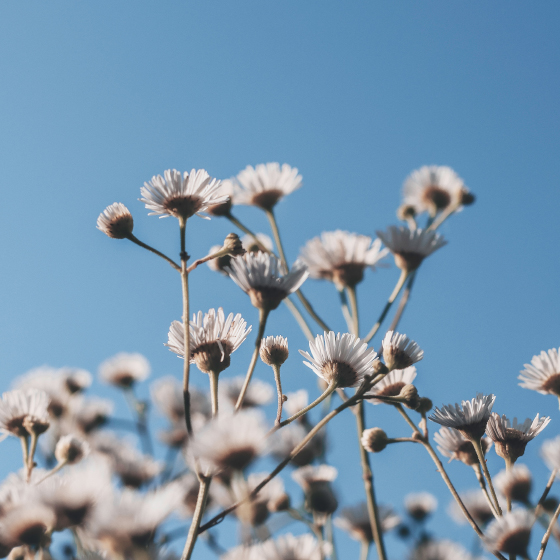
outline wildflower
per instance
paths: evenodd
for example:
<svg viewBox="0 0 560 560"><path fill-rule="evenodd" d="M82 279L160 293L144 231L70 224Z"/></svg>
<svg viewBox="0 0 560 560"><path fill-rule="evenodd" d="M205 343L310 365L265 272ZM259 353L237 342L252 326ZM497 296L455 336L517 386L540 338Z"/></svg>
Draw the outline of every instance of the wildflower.
<svg viewBox="0 0 560 560"><path fill-rule="evenodd" d="M373 243L371 237L337 230L332 232L323 232L320 237L316 237L307 242L301 251L301 260L308 266L310 277L317 279L324 279L334 282L339 290L348 287L353 287L363 280L365 268L375 269L375 265L389 253L388 249L381 249L381 242L378 238Z"/></svg>
<svg viewBox="0 0 560 560"><path fill-rule="evenodd" d="M264 363L270 366L281 366L287 359L289 355L287 338L280 336L269 336L261 340L260 357Z"/></svg>
<svg viewBox="0 0 560 560"><path fill-rule="evenodd" d="M73 399L69 405L69 414L67 426L69 432L79 431L84 434L89 434L106 423L113 409L113 404L110 400L95 398L85 398L80 396Z"/></svg>
<svg viewBox="0 0 560 560"><path fill-rule="evenodd" d="M60 438L55 447L55 457L59 463L74 464L80 461L89 454L90 450L89 444L81 438L69 434Z"/></svg>
<svg viewBox="0 0 560 560"><path fill-rule="evenodd" d="M555 438L550 440L546 440L543 444L541 450L541 454L545 462L550 470L560 469L560 435Z"/></svg>
<svg viewBox="0 0 560 560"><path fill-rule="evenodd" d="M391 331L387 331L382 343L383 353L385 364L389 370L401 370L409 367L423 358L423 350L421 350L417 343L407 337L406 335Z"/></svg>
<svg viewBox="0 0 560 560"><path fill-rule="evenodd" d="M128 238L133 230L133 219L130 212L124 204L120 203L113 203L104 210L99 216L97 220L97 228L111 238L120 239Z"/></svg>
<svg viewBox="0 0 560 560"><path fill-rule="evenodd" d="M268 311L275 310L288 295L298 290L308 276L307 266L299 260L295 262L290 272L286 273L278 258L270 254L259 252L257 253L249 253L231 260L230 266L225 269L235 283L250 296L251 302L256 308Z"/></svg>
<svg viewBox="0 0 560 560"><path fill-rule="evenodd" d="M238 184L234 197L234 203L252 205L270 211L278 202L281 198L301 187L302 178L298 173L298 169L285 164L281 166L277 163L258 164L255 168L248 166L237 175Z"/></svg>
<svg viewBox="0 0 560 560"><path fill-rule="evenodd" d="M410 555L408 560L477 560L465 549L460 545L454 542L446 540L440 541L433 541L429 540L424 542L420 542Z"/></svg>
<svg viewBox="0 0 560 560"><path fill-rule="evenodd" d="M337 476L338 472L334 467L322 464L318 466L307 466L299 468L292 473L292 478L303 488L305 495L305 502L306 508L315 514L324 515L330 515L338 508L338 501L335 496L331 484Z"/></svg>
<svg viewBox="0 0 560 560"><path fill-rule="evenodd" d="M296 537L291 534L285 534L273 540L269 539L262 544L261 556L256 555L254 559L273 560L320 560L324 557L321 551L321 545L311 534L306 534Z"/></svg>
<svg viewBox="0 0 560 560"><path fill-rule="evenodd" d="M308 406L309 402L308 392L304 389L302 389L297 391L286 395L287 399L285 403L283 408L288 414L290 416L294 415L301 410L307 406ZM305 414L297 419L297 421L304 421L306 416Z"/></svg>
<svg viewBox="0 0 560 560"><path fill-rule="evenodd" d="M221 181L218 189L216 190L215 195L218 198L227 197L224 202L209 205L206 211L210 215L218 217L228 216L230 213L232 205L232 199L235 187L233 181L229 179Z"/></svg>
<svg viewBox="0 0 560 560"><path fill-rule="evenodd" d="M377 356L374 350L370 348L360 339L349 333L342 334L330 331L316 337L315 341L310 341L309 345L312 355L300 349L300 354L310 362L303 362L307 366L330 385L334 384L341 388L358 386L363 380L365 376L373 373L372 366Z"/></svg>
<svg viewBox="0 0 560 560"><path fill-rule="evenodd" d="M364 396L371 403L376 405L382 403L383 401L373 398L377 395L384 397L389 396L389 397L398 396L403 388L407 385L411 384L417 375L415 366L410 366L404 369L394 369L389 373L379 382L374 385Z"/></svg>
<svg viewBox="0 0 560 560"><path fill-rule="evenodd" d="M371 428L363 431L361 439L361 443L365 450L369 452L374 453L380 452L384 450L389 442L387 435L381 428Z"/></svg>
<svg viewBox="0 0 560 560"><path fill-rule="evenodd" d="M422 522L437 508L437 499L431 494L427 492L420 492L422 493L408 494L405 498L405 507L408 513L415 521Z"/></svg>
<svg viewBox="0 0 560 560"><path fill-rule="evenodd" d="M552 394L557 396L560 403L560 358L559 353L560 349L553 348L546 352L542 351L540 355L533 356L530 364L525 364L525 368L517 378L523 382L519 384L521 387L537 391L542 394Z"/></svg>
<svg viewBox="0 0 560 560"><path fill-rule="evenodd" d="M366 503L363 502L354 506L343 508L340 513L334 520L334 524L349 534L350 537L361 542L373 543L373 537L370 520ZM388 506L378 505L378 513L382 532L387 532L396 527L401 521L398 515Z"/></svg>
<svg viewBox="0 0 560 560"><path fill-rule="evenodd" d="M28 389L24 390L16 390L3 393L0 403L0 432L19 437L25 437L30 433L25 424L31 427L40 425L47 429L49 424L48 406L49 402L48 395L43 391L35 389Z"/></svg>
<svg viewBox="0 0 560 560"><path fill-rule="evenodd" d="M474 466L479 464L478 456L471 442L460 432L453 428L443 427L433 435L439 450L444 456L451 458L450 460L458 460L469 466ZM488 438L481 439L483 454L485 455L492 445L492 441Z"/></svg>
<svg viewBox="0 0 560 560"><path fill-rule="evenodd" d="M27 504L24 502L12 508L3 515L0 530L0 547L10 549L16 546L24 545L38 547L44 544L48 534L54 527L56 522L56 518L55 514L51 508L39 502L30 500Z"/></svg>
<svg viewBox="0 0 560 560"><path fill-rule="evenodd" d="M301 423L296 422L292 422L274 434L270 444L270 450L272 455L280 460L285 460L309 433L309 429ZM325 431L322 430L317 433L291 461L292 464L298 467L302 467L308 465L323 455L325 448Z"/></svg>
<svg viewBox="0 0 560 560"><path fill-rule="evenodd" d="M535 520L534 515L527 510L523 509L514 509L513 511L506 513L501 517L493 521L487 528L484 540L485 544L489 550L494 551L496 550L507 554L518 555L522 557L526 557L531 534L531 530Z"/></svg>
<svg viewBox="0 0 560 560"><path fill-rule="evenodd" d="M138 353L129 354L122 352L104 361L99 368L99 372L101 379L108 383L120 388L125 389L131 388L135 383L143 381L147 378L150 372L150 365L147 359L142 355Z"/></svg>
<svg viewBox="0 0 560 560"><path fill-rule="evenodd" d="M524 465L514 465L508 470L503 470L494 477L494 483L499 492L511 501L517 501L526 504L529 502L529 496L532 485L532 477L528 468Z"/></svg>
<svg viewBox="0 0 560 560"><path fill-rule="evenodd" d="M465 507L475 521L480 525L485 525L494 518L493 512L484 493L480 489L476 489L461 494L460 497ZM460 524L467 524L468 521L463 512L455 500L450 503L449 511L454 520Z"/></svg>
<svg viewBox="0 0 560 560"><path fill-rule="evenodd" d="M171 376L167 376L156 380L152 384L150 388L151 397L155 405L163 415L164 415L173 423L179 423L184 424L184 405L182 385L177 379ZM191 414L200 414L206 417L210 417L210 403L206 394L193 387L189 389Z"/></svg>

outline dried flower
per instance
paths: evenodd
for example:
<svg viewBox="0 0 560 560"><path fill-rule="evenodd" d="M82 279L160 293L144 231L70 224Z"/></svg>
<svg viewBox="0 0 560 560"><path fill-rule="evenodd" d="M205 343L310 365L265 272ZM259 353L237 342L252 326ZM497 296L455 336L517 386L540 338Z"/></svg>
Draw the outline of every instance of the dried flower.
<svg viewBox="0 0 560 560"><path fill-rule="evenodd" d="M133 218L127 207L121 203L113 203L104 210L99 216L97 220L97 228L111 238L120 239L128 238L133 230Z"/></svg>
<svg viewBox="0 0 560 560"><path fill-rule="evenodd" d="M280 336L269 336L261 340L260 357L264 363L270 366L281 366L287 359L289 355L287 338Z"/></svg>

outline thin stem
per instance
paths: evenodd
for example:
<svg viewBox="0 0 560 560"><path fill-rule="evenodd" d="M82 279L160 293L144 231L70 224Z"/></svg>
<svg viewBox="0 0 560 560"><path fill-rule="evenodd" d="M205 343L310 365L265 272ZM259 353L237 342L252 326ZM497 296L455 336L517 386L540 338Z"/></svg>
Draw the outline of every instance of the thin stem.
<svg viewBox="0 0 560 560"><path fill-rule="evenodd" d="M541 545L539 553L536 560L542 560L545 551L549 540L552 534L557 520L560 514L560 504L556 510L550 521L548 528L541 542Z"/></svg>
<svg viewBox="0 0 560 560"><path fill-rule="evenodd" d="M190 409L189 377L190 371L190 334L189 311L189 295L188 280L187 261L189 257L186 251L186 220L182 218L179 220L180 228L180 233L181 253L180 251L181 263L182 297L183 301L183 314L184 348L185 354L184 358L183 379L183 396L185 411L185 420L188 433L192 436L192 429Z"/></svg>
<svg viewBox="0 0 560 560"><path fill-rule="evenodd" d="M420 431L416 425L410 418L406 412L404 410L401 404L396 404L395 407L407 423L410 426L418 438L419 435L422 440L424 439Z"/></svg>
<svg viewBox="0 0 560 560"><path fill-rule="evenodd" d="M211 260L230 254L230 250L222 248L214 253L208 255L195 261L194 263L187 268L187 273L190 273L198 267L199 265Z"/></svg>
<svg viewBox="0 0 560 560"><path fill-rule="evenodd" d="M317 525L303 515L296 509L291 508L286 511L293 519L303 522L313 533L317 539L320 544L323 539L323 535ZM324 558L323 547L320 548L321 560L325 559Z"/></svg>
<svg viewBox="0 0 560 560"><path fill-rule="evenodd" d="M257 235L248 228L230 213L226 217L237 227L246 234L252 237L255 243L259 248L262 252L269 253L268 249L261 243L257 237Z"/></svg>
<svg viewBox="0 0 560 560"><path fill-rule="evenodd" d="M277 408L277 414L275 422L275 426L279 426L281 422L282 411L284 399L281 383L280 369L280 365L276 364L273 364L272 367L276 384L278 401Z"/></svg>
<svg viewBox="0 0 560 560"><path fill-rule="evenodd" d="M290 311L298 323L303 333L309 341L313 340L314 338L313 334L310 328L305 319L299 310L293 302L287 296L283 301Z"/></svg>
<svg viewBox="0 0 560 560"><path fill-rule="evenodd" d="M218 412L218 384L219 372L209 371L210 386L210 390L212 413L213 417L217 416Z"/></svg>
<svg viewBox="0 0 560 560"><path fill-rule="evenodd" d="M35 483L35 485L38 485L51 476L55 474L60 471L63 467L67 465L68 461L64 460L56 465L55 467L43 476L40 480Z"/></svg>
<svg viewBox="0 0 560 560"><path fill-rule="evenodd" d="M496 493L493 486L490 474L488 470L481 443L481 439L475 440L474 438L471 442L477 454L478 459L487 482L490 490L491 495L495 505L496 510L501 517L502 511L498 501Z"/></svg>
<svg viewBox="0 0 560 560"><path fill-rule="evenodd" d="M161 252L154 248L141 241L137 238L131 233L126 238L141 247L153 253L167 261L174 269L180 272L182 268L170 258Z"/></svg>
<svg viewBox="0 0 560 560"><path fill-rule="evenodd" d="M552 472L547 484L539 500L535 509L535 517L539 517L543 508L543 505L553 484L557 474L557 469L554 469Z"/></svg>
<svg viewBox="0 0 560 560"><path fill-rule="evenodd" d="M392 331L396 330L402 316L410 298L411 291L413 287L416 276L417 270L414 270L409 276L405 289L401 298L396 312L392 322L388 330Z"/></svg>
<svg viewBox="0 0 560 560"><path fill-rule="evenodd" d="M25 436L19 436L20 442L21 442L22 452L23 464L25 469L29 468L28 467L28 459L29 455L28 450L28 436L23 435Z"/></svg>
<svg viewBox="0 0 560 560"><path fill-rule="evenodd" d="M364 342L369 342L377 332L390 309L394 301L398 295L402 288L409 273L403 270L397 282L393 291L389 297L387 302L378 320L364 339Z"/></svg>
<svg viewBox="0 0 560 560"><path fill-rule="evenodd" d="M360 560L367 560L369 552L370 544L368 541L364 540L361 541L360 554Z"/></svg>
<svg viewBox="0 0 560 560"><path fill-rule="evenodd" d="M235 411L237 411L241 408L244 398L252 377L258 358L262 339L264 334L269 311L263 309L259 309L259 327L255 343L255 347L253 353L244 382L235 407Z"/></svg>
<svg viewBox="0 0 560 560"><path fill-rule="evenodd" d="M300 289L296 290L296 294L299 299L304 307L319 326L322 329L326 332L332 331L329 327L320 317L316 312L309 301Z"/></svg>
<svg viewBox="0 0 560 560"><path fill-rule="evenodd" d="M337 288L339 294L341 305L342 313L347 325L348 331L349 333L352 329L352 316L349 310L348 304L344 288L339 289Z"/></svg>
<svg viewBox="0 0 560 560"><path fill-rule="evenodd" d="M496 519L500 517L499 516L491 499L489 495L480 464L481 463L477 463L477 464L473 466L474 471L482 491L484 494L491 511Z"/></svg>
<svg viewBox="0 0 560 560"><path fill-rule="evenodd" d="M208 496L211 480L211 478L205 477L200 477L200 483L196 506L191 524L181 559L182 560L190 560L199 532L201 522Z"/></svg>
<svg viewBox="0 0 560 560"><path fill-rule="evenodd" d="M359 337L359 320L357 300L356 292L356 288L353 286L347 288L348 298L350 303L350 307L352 320L352 333L357 337Z"/></svg>
<svg viewBox="0 0 560 560"><path fill-rule="evenodd" d="M387 559L378 509L375 496L375 492L373 482L373 475L368 454L360 442L365 425L363 400L357 406L356 420L357 426L358 446L359 448L366 499L368 513L374 542L375 542L377 553L379 560L385 560Z"/></svg>
<svg viewBox="0 0 560 560"><path fill-rule="evenodd" d="M511 494L509 491L506 496L507 512L511 512L512 507L512 503ZM512 460L508 458L505 459L506 468L506 472L510 472L512 468L513 464Z"/></svg>
<svg viewBox="0 0 560 560"><path fill-rule="evenodd" d="M277 426L278 429L290 423L305 414L323 401L335 391L337 387L337 383L331 383L327 388L323 394L310 404L299 411L289 418L281 422Z"/></svg>
<svg viewBox="0 0 560 560"><path fill-rule="evenodd" d="M440 213L437 219L434 219L427 229L430 230L435 230L439 228L449 217L457 211L461 204L453 204L455 205L450 205L447 209Z"/></svg>
<svg viewBox="0 0 560 560"><path fill-rule="evenodd" d="M327 540L329 542L331 551L330 556L330 560L337 560L337 555L335 543L333 526L332 515L329 515L327 518L325 527Z"/></svg>
<svg viewBox="0 0 560 560"><path fill-rule="evenodd" d="M27 465L27 482L29 482L34 466L34 457L38 441L38 435L34 431L31 435L29 449Z"/></svg>

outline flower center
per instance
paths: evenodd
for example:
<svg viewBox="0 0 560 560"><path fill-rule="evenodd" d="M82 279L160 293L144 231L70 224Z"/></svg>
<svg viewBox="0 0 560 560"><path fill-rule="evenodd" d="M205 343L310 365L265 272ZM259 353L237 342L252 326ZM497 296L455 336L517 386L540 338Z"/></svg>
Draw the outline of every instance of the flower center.
<svg viewBox="0 0 560 560"><path fill-rule="evenodd" d="M404 251L402 252L394 253L395 264L402 270L412 271L417 269L423 261L424 256L419 253L413 252L408 252Z"/></svg>
<svg viewBox="0 0 560 560"><path fill-rule="evenodd" d="M527 552L527 547L529 542L531 530L532 529L524 527L505 534L497 543L497 549L504 553L523 556L526 556Z"/></svg>
<svg viewBox="0 0 560 560"><path fill-rule="evenodd" d="M451 203L451 198L448 192L441 188L434 185L432 185L423 190L423 195L422 195L425 202L431 205L435 206L436 209L439 210L445 209Z"/></svg>
<svg viewBox="0 0 560 560"><path fill-rule="evenodd" d="M202 344L195 348L191 355L191 359L195 362L198 368L205 373L211 373L209 372L219 373L226 369L230 364L231 344L226 341L220 341L220 345L217 340Z"/></svg>
<svg viewBox="0 0 560 560"><path fill-rule="evenodd" d="M331 361L324 364L322 368L323 378L330 384L334 382L341 388L350 387L354 386L358 380L357 374L353 367L344 362L335 361Z"/></svg>
<svg viewBox="0 0 560 560"><path fill-rule="evenodd" d="M182 195L168 198L164 202L163 206L167 213L178 218L180 217L187 219L199 211L202 206L202 201L200 197L191 195L187 196Z"/></svg>
<svg viewBox="0 0 560 560"><path fill-rule="evenodd" d="M252 447L247 447L230 450L225 453L218 459L218 463L225 468L231 468L235 470L242 470L252 462L256 455L255 448L251 446Z"/></svg>
<svg viewBox="0 0 560 560"><path fill-rule="evenodd" d="M550 393L560 396L560 373L555 373L548 378L542 385L542 389Z"/></svg>
<svg viewBox="0 0 560 560"><path fill-rule="evenodd" d="M282 197L284 193L281 189L269 189L258 193L252 196L251 200L251 204L259 207L265 210L271 210Z"/></svg>
<svg viewBox="0 0 560 560"><path fill-rule="evenodd" d="M381 390L376 393L376 395L381 396L397 396L400 394L401 390L406 384L401 381L399 381L382 388Z"/></svg>
<svg viewBox="0 0 560 560"><path fill-rule="evenodd" d="M353 287L363 280L365 266L361 263L345 263L335 267L332 273L333 280L336 285L347 287Z"/></svg>

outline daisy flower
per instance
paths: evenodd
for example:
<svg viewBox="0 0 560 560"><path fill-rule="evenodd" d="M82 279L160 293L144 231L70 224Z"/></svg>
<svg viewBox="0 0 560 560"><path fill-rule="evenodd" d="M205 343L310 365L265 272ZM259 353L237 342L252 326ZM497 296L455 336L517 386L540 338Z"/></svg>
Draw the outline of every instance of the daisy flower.
<svg viewBox="0 0 560 560"><path fill-rule="evenodd" d="M546 352L542 351L540 355L533 356L530 364L525 364L525 368L518 377L522 382L519 384L521 387L537 391L542 394L552 394L558 397L560 403L560 357L559 353L560 349L553 348Z"/></svg>
<svg viewBox="0 0 560 560"><path fill-rule="evenodd" d="M484 540L485 544L490 551L499 551L508 554L526 557L531 534L531 530L535 520L534 514L525 509L514 509L513 511L506 513L501 517L493 521L487 528Z"/></svg>
<svg viewBox="0 0 560 560"><path fill-rule="evenodd" d="M485 495L480 489L475 489L460 494L461 499L465 507L477 524L484 526L494 518L494 514ZM469 523L463 512L454 499L449 506L449 512L452 518L458 523L463 525Z"/></svg>
<svg viewBox="0 0 560 560"><path fill-rule="evenodd" d="M123 239L129 237L133 230L133 219L131 214L127 207L121 203L113 203L104 210L99 216L97 220L97 228L111 238L118 239Z"/></svg>
<svg viewBox="0 0 560 560"><path fill-rule="evenodd" d="M323 464L324 465L314 466L309 465L295 470L292 474L293 480L301 486L305 494L305 504L307 509L317 514L328 515L334 513L338 506L338 501L335 495L331 484L336 478L338 474L337 469L331 466Z"/></svg>
<svg viewBox="0 0 560 560"><path fill-rule="evenodd" d="M423 350L421 350L417 343L410 339L405 335L392 331L388 331L385 336L382 342L382 351L385 364L390 371L396 369L401 370L406 368L423 359Z"/></svg>
<svg viewBox="0 0 560 560"><path fill-rule="evenodd" d="M377 405L382 403L383 401L374 398L376 395L385 397L386 396L398 396L405 385L411 385L417 375L415 366L410 366L404 369L394 369L389 373L379 382L374 385L364 396L371 403Z"/></svg>
<svg viewBox="0 0 560 560"><path fill-rule="evenodd" d="M264 363L270 366L281 366L287 359L289 354L287 338L280 336L269 336L261 340L260 357Z"/></svg>
<svg viewBox="0 0 560 560"><path fill-rule="evenodd" d="M49 425L49 416L48 411L49 399L47 394L43 391L35 389L28 389L26 390L16 390L3 393L0 403L0 432L9 435L13 435L19 437L26 437L30 433L26 426L38 424L45 426L45 431Z"/></svg>
<svg viewBox="0 0 560 560"><path fill-rule="evenodd" d="M144 381L150 375L150 365L147 359L142 355L138 353L129 354L122 352L104 361L99 367L99 374L102 380L123 389L131 388L135 383Z"/></svg>
<svg viewBox="0 0 560 560"><path fill-rule="evenodd" d="M431 494L427 492L423 492L417 493L408 494L405 498L405 507L407 512L415 521L422 522L432 513L437 509L438 503L436 498Z"/></svg>
<svg viewBox="0 0 560 560"><path fill-rule="evenodd" d="M479 464L478 456L472 444L462 433L451 427L442 427L434 435L434 439L440 452L451 460L458 460L469 466L475 466ZM492 441L488 438L481 439L483 454L485 455L492 445Z"/></svg>
<svg viewBox="0 0 560 560"><path fill-rule="evenodd" d="M525 504L529 504L529 497L532 486L532 477L530 472L526 465L514 465L508 470L503 470L494 477L494 484L500 493L511 501L517 501Z"/></svg>

